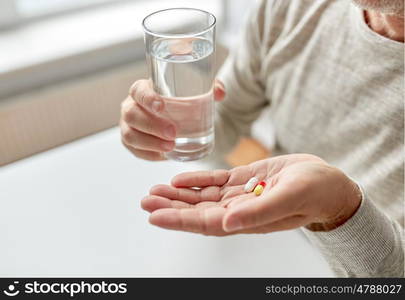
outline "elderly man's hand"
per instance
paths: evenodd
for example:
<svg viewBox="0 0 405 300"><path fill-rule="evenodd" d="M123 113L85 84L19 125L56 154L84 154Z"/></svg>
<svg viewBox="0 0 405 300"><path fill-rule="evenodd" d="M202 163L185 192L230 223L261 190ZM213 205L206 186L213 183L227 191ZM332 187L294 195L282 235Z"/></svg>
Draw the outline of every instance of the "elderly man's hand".
<svg viewBox="0 0 405 300"><path fill-rule="evenodd" d="M338 169L331 166L316 156L301 154L296 154L276 157L256 162L247 166L239 167L229 170L203 171L184 173L173 178L172 185L157 185L152 188L149 195L142 200L142 207L151 213L150 222L155 225L169 229L186 231L220 236L238 233L265 233L291 229L303 226L315 231L322 230L328 231L341 225L355 213L361 202L360 192L356 184ZM268 183L260 196L244 192L244 185L253 176Z"/></svg>
<svg viewBox="0 0 405 300"><path fill-rule="evenodd" d="M177 134L177 130L175 122L169 118L165 112L167 103L164 98L156 93L153 89L152 80L138 80L132 86L129 91L129 96L121 103L121 116L120 125L122 142L127 149L136 156L143 159L153 161L165 160L164 153L172 151L175 145L174 141ZM213 89L214 99L221 102L225 96L225 88L223 84L220 80L215 80ZM189 114L189 117L183 121L187 121L191 124L187 124L191 131L194 123L200 126L198 122L190 122L195 120L193 115L186 103L181 107L177 107L180 112Z"/></svg>

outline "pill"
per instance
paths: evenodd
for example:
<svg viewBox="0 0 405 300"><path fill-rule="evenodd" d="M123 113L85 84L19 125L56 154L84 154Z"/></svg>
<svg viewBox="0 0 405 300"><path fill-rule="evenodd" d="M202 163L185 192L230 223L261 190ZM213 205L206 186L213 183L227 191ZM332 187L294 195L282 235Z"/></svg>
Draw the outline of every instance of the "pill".
<svg viewBox="0 0 405 300"><path fill-rule="evenodd" d="M262 181L258 183L258 185L262 185L264 189L266 186L266 182Z"/></svg>
<svg viewBox="0 0 405 300"><path fill-rule="evenodd" d="M258 184L255 188L254 191L254 192L256 196L260 196L262 193L264 189L263 185Z"/></svg>
<svg viewBox="0 0 405 300"><path fill-rule="evenodd" d="M250 178L248 182L246 183L244 187L244 191L247 193L252 192L256 186L259 180L255 177L251 177L253 178Z"/></svg>

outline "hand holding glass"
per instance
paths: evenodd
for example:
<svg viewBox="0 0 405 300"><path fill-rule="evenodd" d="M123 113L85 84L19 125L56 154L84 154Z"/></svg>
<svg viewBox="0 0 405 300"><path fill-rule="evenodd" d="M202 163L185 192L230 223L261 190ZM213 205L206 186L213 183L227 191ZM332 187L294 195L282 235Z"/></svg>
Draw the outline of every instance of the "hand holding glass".
<svg viewBox="0 0 405 300"><path fill-rule="evenodd" d="M211 14L202 10L187 8L175 8L155 12L145 18L143 22L145 37L146 55L154 90L164 99L164 110L161 114L175 123L177 132L174 150L165 154L167 158L180 161L189 161L203 158L213 150L214 144L214 97L213 92L215 53L215 30L216 18Z"/></svg>

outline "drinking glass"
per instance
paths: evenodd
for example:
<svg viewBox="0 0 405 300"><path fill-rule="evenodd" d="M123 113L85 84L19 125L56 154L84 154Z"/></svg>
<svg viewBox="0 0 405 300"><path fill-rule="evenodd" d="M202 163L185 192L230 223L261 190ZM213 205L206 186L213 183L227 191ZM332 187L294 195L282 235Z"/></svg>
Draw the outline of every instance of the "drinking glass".
<svg viewBox="0 0 405 300"><path fill-rule="evenodd" d="M147 16L143 21L145 36L146 57L148 63L149 73L155 92L162 96L165 105L162 116L172 120L176 126L177 132L174 150L165 154L168 159L180 161L190 161L200 159L208 155L214 149L214 101L213 92L215 53L215 35L216 19L213 14L199 9L189 8L172 8L155 12Z"/></svg>

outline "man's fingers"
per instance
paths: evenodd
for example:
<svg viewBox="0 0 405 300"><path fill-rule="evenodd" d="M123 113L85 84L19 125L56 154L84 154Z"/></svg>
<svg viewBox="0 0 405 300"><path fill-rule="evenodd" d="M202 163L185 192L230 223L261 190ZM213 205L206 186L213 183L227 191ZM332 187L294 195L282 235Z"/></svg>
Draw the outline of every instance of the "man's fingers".
<svg viewBox="0 0 405 300"><path fill-rule="evenodd" d="M248 166L242 166L236 167L229 171L230 175L228 182L229 185L234 186L239 185L244 186L249 179L254 176L260 181L264 179L265 178L264 176L260 176L256 174L250 165L246 165Z"/></svg>
<svg viewBox="0 0 405 300"><path fill-rule="evenodd" d="M175 139L176 135L176 129L175 124L171 121L165 118L156 115L147 111L137 104L130 101L125 101L122 105L122 112L121 112L123 121L130 127L142 132L159 137L163 139L171 141Z"/></svg>
<svg viewBox="0 0 405 300"><path fill-rule="evenodd" d="M129 94L134 101L152 112L157 113L162 112L165 104L161 96L153 90L153 84L151 80L138 80L130 87ZM224 99L226 94L225 87L221 80L216 79L214 83L214 97L216 101L220 101Z"/></svg>
<svg viewBox="0 0 405 300"><path fill-rule="evenodd" d="M157 94L153 89L153 85L151 80L137 80L131 87L129 91L130 96L136 103L154 113L158 113L164 110L164 102L160 95Z"/></svg>
<svg viewBox="0 0 405 300"><path fill-rule="evenodd" d="M247 234L268 233L294 229L306 225L308 222L307 216L299 215L290 216L274 222L260 226L232 232L227 232L222 229L222 219L226 210L220 207L215 207L199 210L184 202L172 201L163 198L157 197L153 199L148 196L142 202L142 207L146 210L152 212L149 220L151 224L164 228L173 230L177 230L220 236L232 234ZM156 208L157 205L161 208ZM190 207L184 207L188 205Z"/></svg>
<svg viewBox="0 0 405 300"><path fill-rule="evenodd" d="M199 190L195 190L187 188L177 188L172 186L166 185L157 185L152 187L149 194L167 198L172 200L176 200L183 201L188 203L195 204L204 201L211 201L215 202L220 200L220 188L217 186L210 186Z"/></svg>
<svg viewBox="0 0 405 300"><path fill-rule="evenodd" d="M174 149L175 143L172 141L167 141L159 138L139 131L128 127L122 124L121 129L121 135L124 143L127 145L139 150L142 150L158 152L168 152Z"/></svg>
<svg viewBox="0 0 405 300"><path fill-rule="evenodd" d="M170 208L157 210L152 213L149 220L151 224L164 228L174 230L178 230L199 233L210 235L226 235L222 228L222 219L225 213L225 208L221 207L210 207L210 208L198 210L196 209L176 209Z"/></svg>
<svg viewBox="0 0 405 300"><path fill-rule="evenodd" d="M226 232L231 232L256 227L280 220L291 215L295 214L295 206L291 204L294 199L300 199L301 195L297 195L296 191L287 187L279 186L276 185L270 189L265 190L261 196L257 197L251 201L245 201L237 205L231 207L226 214L223 221L223 227Z"/></svg>
<svg viewBox="0 0 405 300"><path fill-rule="evenodd" d="M213 171L204 171L188 172L180 174L174 177L171 182L173 186L178 187L196 187L217 186L221 186L225 184L228 180L230 175L228 170L215 170Z"/></svg>
<svg viewBox="0 0 405 300"><path fill-rule="evenodd" d="M141 207L145 210L149 212L152 212L159 209L168 208L179 208L177 209L186 208L191 208L194 206L193 205L180 201L173 200L167 199L167 198L154 195L144 197L141 201Z"/></svg>
<svg viewBox="0 0 405 300"><path fill-rule="evenodd" d="M133 130L127 127L129 126L124 125L124 122L122 122L121 127L122 135L121 133L122 144L134 155L139 158L151 161L157 161L166 160L162 152L150 151L137 149L135 148L126 141L127 138L132 139L132 137L128 137L128 133L123 134L123 129L126 128L126 130L132 131Z"/></svg>

